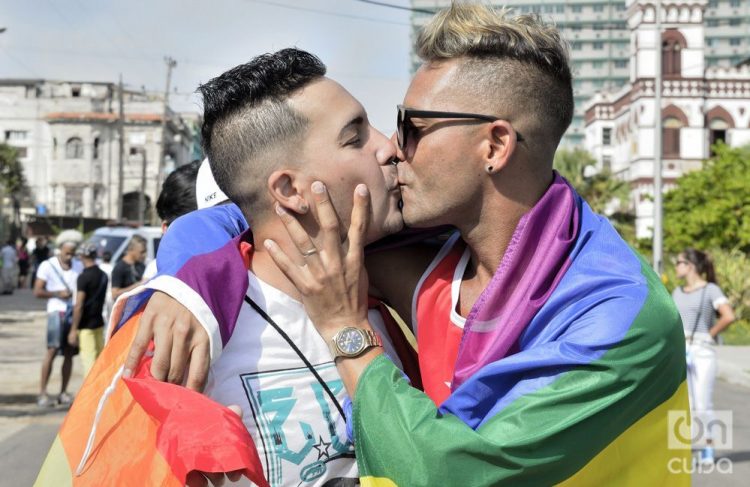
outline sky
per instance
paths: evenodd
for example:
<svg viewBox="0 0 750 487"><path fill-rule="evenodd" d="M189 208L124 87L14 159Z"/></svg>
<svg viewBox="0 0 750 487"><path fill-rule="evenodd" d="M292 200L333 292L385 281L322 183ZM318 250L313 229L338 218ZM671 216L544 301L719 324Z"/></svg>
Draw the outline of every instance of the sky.
<svg viewBox="0 0 750 487"><path fill-rule="evenodd" d="M170 104L175 110L201 112L200 99L194 92L198 85L259 54L293 46L307 50L319 56L328 67L328 75L340 83L364 104L374 126L389 135L395 127L395 105L401 101L409 82L411 34L409 11L369 4L356 0L0 0L0 28L7 28L0 36L0 78L38 78L60 80L117 82L120 74L128 88L163 91L166 83L165 55L174 58L178 63L173 71ZM383 0L384 3L407 7L410 0Z"/></svg>

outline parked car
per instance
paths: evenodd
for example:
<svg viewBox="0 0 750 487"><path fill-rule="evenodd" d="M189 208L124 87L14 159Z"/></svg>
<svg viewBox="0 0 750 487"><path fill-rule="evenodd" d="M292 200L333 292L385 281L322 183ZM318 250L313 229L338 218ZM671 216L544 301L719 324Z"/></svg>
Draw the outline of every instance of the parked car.
<svg viewBox="0 0 750 487"><path fill-rule="evenodd" d="M111 263L116 263L123 257L125 250L133 235L139 235L145 238L147 242L147 255L146 264L155 258L162 235L161 227L151 226L147 226L136 228L117 226L115 227L103 227L96 229L87 242L96 244L98 251L98 258L101 259L105 251L109 251L112 256Z"/></svg>

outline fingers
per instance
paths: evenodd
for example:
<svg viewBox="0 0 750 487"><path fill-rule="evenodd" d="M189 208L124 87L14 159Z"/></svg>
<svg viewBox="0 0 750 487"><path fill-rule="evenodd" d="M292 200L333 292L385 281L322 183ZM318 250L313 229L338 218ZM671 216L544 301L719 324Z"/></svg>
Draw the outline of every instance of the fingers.
<svg viewBox="0 0 750 487"><path fill-rule="evenodd" d="M226 475L228 480L232 482L236 482L240 480L243 474L243 470L236 470L238 471L228 472Z"/></svg>
<svg viewBox="0 0 750 487"><path fill-rule="evenodd" d="M175 322L172 328L172 345L168 372L167 377L167 381L174 384L181 384L187 367L188 358L190 354L190 341L192 337L192 333L190 323L183 320Z"/></svg>
<svg viewBox="0 0 750 487"><path fill-rule="evenodd" d="M318 269L321 267L320 256L313 242L308 234L296 218L295 218L281 206L276 203L276 212L284 224L287 231L295 245L300 252L305 258L306 263L312 268Z"/></svg>
<svg viewBox="0 0 750 487"><path fill-rule="evenodd" d="M339 219L326 188L324 184L319 181L315 181L311 187L316 208L323 239L323 249L329 259L340 254L341 237L339 231Z"/></svg>
<svg viewBox="0 0 750 487"><path fill-rule="evenodd" d="M200 472L192 471L188 473L186 480L186 487L207 487L208 483L206 477Z"/></svg>
<svg viewBox="0 0 750 487"><path fill-rule="evenodd" d="M206 384L210 362L209 343L207 337L205 342L199 344L194 347L190 356L190 361L186 386L188 388L198 392L202 392Z"/></svg>
<svg viewBox="0 0 750 487"><path fill-rule="evenodd" d="M138 330L133 341L124 365L125 370L124 377L130 377L136 370L153 337L153 314L148 313L148 305L140 320Z"/></svg>
<svg viewBox="0 0 750 487"><path fill-rule="evenodd" d="M154 324L154 354L151 366L151 373L156 380L165 381L169 372L172 346L173 339L172 334L169 328L165 326L159 326Z"/></svg>
<svg viewBox="0 0 750 487"><path fill-rule="evenodd" d="M294 263L280 247L274 241L266 239L263 243L272 259L279 268L286 276L298 289L302 290L306 283L306 279L300 267Z"/></svg>
<svg viewBox="0 0 750 487"><path fill-rule="evenodd" d="M363 264L364 247L366 242L367 229L369 225L370 213L370 197L368 189L365 184L361 184L356 187L354 197L350 226L347 237L349 242L349 246L347 254L347 263L351 266L356 266L357 268Z"/></svg>

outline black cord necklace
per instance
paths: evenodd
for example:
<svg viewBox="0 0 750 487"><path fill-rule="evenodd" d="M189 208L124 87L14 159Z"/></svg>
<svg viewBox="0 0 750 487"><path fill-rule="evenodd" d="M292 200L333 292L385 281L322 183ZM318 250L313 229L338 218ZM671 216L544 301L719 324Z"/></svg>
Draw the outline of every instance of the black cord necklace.
<svg viewBox="0 0 750 487"><path fill-rule="evenodd" d="M331 399L338 410L342 418L346 418L345 417L343 408L324 380L320 376L313 366L291 339L268 314L253 301L249 296L245 295L244 300L266 321L274 328L297 354L317 380Z"/></svg>

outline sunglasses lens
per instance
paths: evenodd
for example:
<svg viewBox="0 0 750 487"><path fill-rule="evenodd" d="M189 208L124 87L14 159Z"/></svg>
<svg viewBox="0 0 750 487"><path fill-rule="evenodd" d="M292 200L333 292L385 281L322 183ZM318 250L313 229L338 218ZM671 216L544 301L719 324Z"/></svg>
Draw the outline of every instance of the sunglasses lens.
<svg viewBox="0 0 750 487"><path fill-rule="evenodd" d="M403 110L399 108L397 114L397 139L399 147L402 151L404 148L404 115Z"/></svg>

